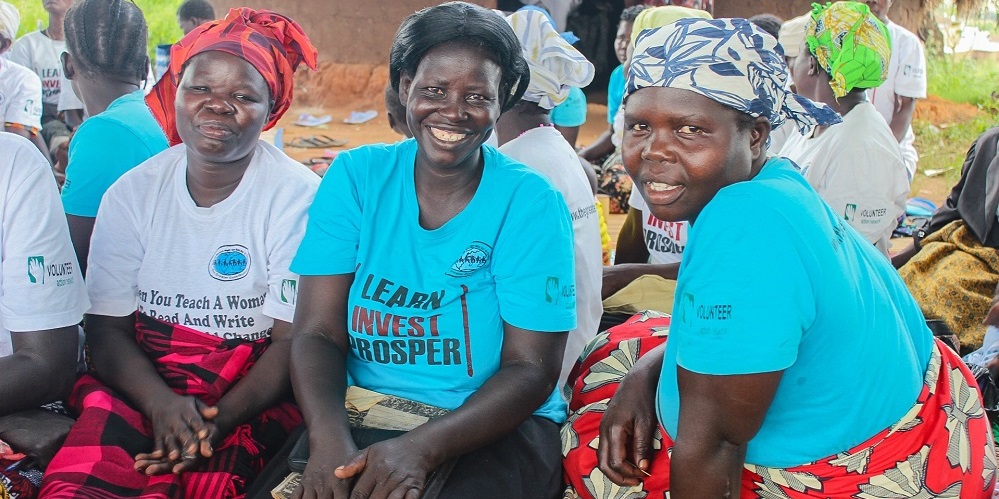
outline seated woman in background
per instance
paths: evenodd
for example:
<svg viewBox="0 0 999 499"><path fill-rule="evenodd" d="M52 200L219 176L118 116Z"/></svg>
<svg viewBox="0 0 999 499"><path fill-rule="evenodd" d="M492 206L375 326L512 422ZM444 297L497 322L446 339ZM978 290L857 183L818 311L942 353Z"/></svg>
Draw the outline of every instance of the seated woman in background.
<svg viewBox="0 0 999 499"><path fill-rule="evenodd" d="M587 85L593 79L594 67L585 57L560 36L547 16L540 12L522 9L506 18L520 41L531 75L530 84L522 99L498 119L496 129L501 153L542 173L558 190L566 201L572 220L574 244L577 327L570 331L567 339L559 386L563 384L581 350L597 332L602 311L600 291L603 266L599 217L586 175L573 148L553 125L550 113L576 88Z"/></svg>
<svg viewBox="0 0 999 499"><path fill-rule="evenodd" d="M30 499L36 496L42 471L55 453L72 424L71 418L38 407L63 399L72 387L76 371L78 351L78 325L89 304L58 198L58 190L47 159L28 140L10 133L0 132L0 148L4 153L0 163L0 234L0 386L0 498Z"/></svg>
<svg viewBox="0 0 999 499"><path fill-rule="evenodd" d="M996 476L996 458L989 427L972 375L953 351L934 340L914 300L888 261L820 198L788 160L766 154L770 129L791 124L801 128L835 123L835 114L785 90L787 71L774 39L743 19L687 20L641 34L629 78L626 106L625 163L652 212L661 219L691 221L690 238L681 267L672 324L640 316L593 343L605 357L582 374L571 404L617 385L612 397L576 411L566 428L566 476L582 497L664 496L680 498L759 497L990 497ZM734 214L753 223L732 223ZM632 339L616 343L615 333Z"/></svg>
<svg viewBox="0 0 999 499"><path fill-rule="evenodd" d="M568 331L576 327L572 227L569 213L561 194L539 173L483 145L501 113L522 99L531 77L515 33L501 16L473 4L453 2L416 12L404 21L394 40L390 58L390 78L406 108L406 121L415 138L390 145L371 145L340 153L324 178L311 210L307 231L291 269L302 276L295 321L291 368L293 383L309 432L310 455L296 496L307 499L336 497L552 498L561 491L559 424L565 420L565 402L555 390ZM406 415L398 421L365 416L371 406Z"/></svg>
<svg viewBox="0 0 999 499"><path fill-rule="evenodd" d="M999 203L999 156L999 126L985 131L969 149L963 165L960 178L943 205L933 216L927 229L914 236L912 245L893 257L892 261L928 319L941 319L960 340L962 354L983 346L987 326L999 327L999 225L997 221Z"/></svg>
<svg viewBox="0 0 999 499"><path fill-rule="evenodd" d="M62 190L62 199L75 249L82 266L81 273L85 274L91 236L101 200L106 191L121 175L168 147L167 138L145 103L142 89L149 65L149 58L146 52L147 26L142 11L133 3L126 0L80 0L65 16L66 51L62 56L64 75L73 83L62 90L68 93L79 92L89 118L77 128L69 147L66 180Z"/></svg>
<svg viewBox="0 0 999 499"><path fill-rule="evenodd" d="M791 134L778 154L797 164L807 181L831 207L887 257L890 237L904 211L910 187L907 173L898 144L887 124L867 98L866 89L879 86L887 78L891 48L888 30L870 11L866 4L843 0L823 7L815 4L805 31L805 40L790 69L797 93L814 101L826 104L843 116L843 123L830 126L818 126L806 133Z"/></svg>
<svg viewBox="0 0 999 499"><path fill-rule="evenodd" d="M87 283L92 305L87 317L87 334L93 372L80 378L69 401L81 416L46 473L42 494L46 497L238 497L302 418L290 400L288 369L292 320L298 279L288 268L305 226L307 208L320 181L310 170L259 139L260 132L275 125L291 102L294 70L302 62L315 69L317 53L298 24L277 13L234 8L224 20L201 25L172 47L169 70L146 99L173 146L125 174L108 191L101 204L93 234Z"/></svg>

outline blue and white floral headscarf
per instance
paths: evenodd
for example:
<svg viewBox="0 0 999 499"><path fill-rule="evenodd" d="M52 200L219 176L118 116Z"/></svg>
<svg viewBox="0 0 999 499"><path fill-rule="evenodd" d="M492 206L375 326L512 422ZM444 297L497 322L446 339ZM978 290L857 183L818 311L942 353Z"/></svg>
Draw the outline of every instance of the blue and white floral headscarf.
<svg viewBox="0 0 999 499"><path fill-rule="evenodd" d="M627 81L628 94L642 88L651 87L679 88L695 92L722 104L755 117L767 117L775 129L790 120L804 134L816 125L831 125L843 121L837 112L826 106L790 92L787 87L788 72L781 49L775 39L745 19L719 19L711 20L686 18L664 27L643 31L638 38Z"/></svg>

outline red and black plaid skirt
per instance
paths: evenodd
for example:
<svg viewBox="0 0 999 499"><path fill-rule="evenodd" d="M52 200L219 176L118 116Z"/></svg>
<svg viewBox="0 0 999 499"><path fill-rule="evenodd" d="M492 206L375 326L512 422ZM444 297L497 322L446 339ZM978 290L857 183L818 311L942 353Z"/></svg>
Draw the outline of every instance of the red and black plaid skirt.
<svg viewBox="0 0 999 499"><path fill-rule="evenodd" d="M67 403L80 415L62 447L48 467L42 485L41 496L49 498L91 497L120 498L238 498L244 495L247 482L262 469L267 458L281 447L291 430L301 422L301 416L294 404L282 403L265 411L249 422L238 427L218 445L212 457L198 469L178 475L170 474L147 476L134 470L134 455L152 451L152 429L146 417L132 407L119 395L91 375L84 375L76 384ZM269 339L254 341L226 340L182 326L164 323L141 314L136 314L136 340L168 385L178 394L197 397L208 405L213 405L238 381L247 373L269 344Z"/></svg>

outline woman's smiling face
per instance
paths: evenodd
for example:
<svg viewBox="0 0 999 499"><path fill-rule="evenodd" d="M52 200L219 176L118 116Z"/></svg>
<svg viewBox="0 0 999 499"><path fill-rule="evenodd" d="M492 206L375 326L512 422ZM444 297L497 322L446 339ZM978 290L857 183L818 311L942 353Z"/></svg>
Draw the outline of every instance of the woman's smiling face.
<svg viewBox="0 0 999 499"><path fill-rule="evenodd" d="M704 207L723 187L752 178L759 171L765 159L764 145L770 124L750 117L691 91L671 88L648 87L635 91L628 97L625 107L625 132L622 146L624 165L647 204L651 213L663 221L694 221Z"/></svg>
<svg viewBox="0 0 999 499"><path fill-rule="evenodd" d="M400 80L400 96L406 104L408 125L419 145L418 161L425 161L425 166L445 170L478 166L480 158L480 147L491 132L501 112L500 85L502 75L500 68L485 51L473 44L457 42L449 42L434 47L425 53L413 75L402 73Z"/></svg>
<svg viewBox="0 0 999 499"><path fill-rule="evenodd" d="M221 51L210 51L192 57L183 73L176 97L177 127L178 134L192 152L206 160L215 163L227 163L243 159L253 151L263 127L267 120L271 106L268 86L262 75L246 60Z"/></svg>

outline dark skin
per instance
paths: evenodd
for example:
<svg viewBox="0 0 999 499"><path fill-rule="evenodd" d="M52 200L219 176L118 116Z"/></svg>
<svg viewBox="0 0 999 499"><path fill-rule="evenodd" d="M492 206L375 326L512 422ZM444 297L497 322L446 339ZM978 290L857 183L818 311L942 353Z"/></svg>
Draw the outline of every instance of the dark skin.
<svg viewBox="0 0 999 499"><path fill-rule="evenodd" d="M549 396L557 381L566 334L540 334L505 324L500 369L459 408L400 436L358 451L352 441L344 408L348 344L347 323L347 298L354 275L303 276L300 281L291 366L295 392L310 432L310 459L294 499L337 498L418 499L430 473L444 462L482 447L513 431ZM500 68L478 48L446 43L428 50L414 75L402 74L399 93L407 105L407 121L421 148L414 166L421 225L428 229L440 227L464 208L479 181L483 165L480 149L499 115ZM453 141L441 141L439 130L451 131Z"/></svg>
<svg viewBox="0 0 999 499"><path fill-rule="evenodd" d="M580 156L592 163L594 163L614 152L615 148L611 140L613 133L613 126L609 125L607 130L602 133L595 141L580 151ZM621 21L618 26L615 39L615 53L620 63L624 65L627 61L627 50L633 26L633 22L625 21ZM615 111L608 109L608 114Z"/></svg>
<svg viewBox="0 0 999 499"><path fill-rule="evenodd" d="M102 380L123 395L151 421L155 443L150 452L136 455L136 470L150 475L190 471L211 456L214 447L235 428L286 397L291 386L287 368L291 344L291 325L275 319L271 335L271 344L254 365L215 405L210 407L194 397L178 395L169 388L134 340L133 318L90 315L87 320L93 365ZM213 50L190 59L181 80L177 96L178 132L188 147L187 181L189 193L198 206L213 206L233 192L248 165L271 106L268 87L262 76L246 60Z"/></svg>
<svg viewBox="0 0 999 499"><path fill-rule="evenodd" d="M78 70L76 61L73 55L67 51L61 54L61 58L64 75L72 82L73 88L64 91L76 91L83 102L88 115L94 116L105 111L113 101L140 88L141 82L137 79L129 80L103 74ZM85 276L86 272L91 238L95 221L95 217L85 217L67 214L67 219L70 230L70 236L80 264L81 271ZM144 65L148 65L148 59Z"/></svg>
<svg viewBox="0 0 999 499"><path fill-rule="evenodd" d="M618 237L616 248L614 265L603 268L602 298L606 299L623 288L642 275L658 275L666 279L676 280L678 277L679 263L663 264L648 263L650 256L645 242L643 225L642 220L644 215L642 210L631 207L627 215Z"/></svg>
<svg viewBox="0 0 999 499"><path fill-rule="evenodd" d="M806 44L802 41L802 48L799 56L795 58L789 69L794 80L797 93L814 101L826 104L843 116L847 114L856 106L867 101L866 89L854 89L844 96L836 98L830 85L831 77L826 71L822 69L814 55L810 53ZM818 137L827 130L830 126L816 126L811 136Z"/></svg>
<svg viewBox="0 0 999 499"><path fill-rule="evenodd" d="M75 380L78 337L76 325L54 329L11 333L13 354L0 359L0 372L4 373L3 381L0 385L0 438L9 443L16 451L25 453L35 459L43 469L58 449L73 422L69 418L46 411L38 410L39 406L68 396Z"/></svg>
<svg viewBox="0 0 999 499"><path fill-rule="evenodd" d="M756 177L766 160L765 143L770 131L770 122L763 118L753 119L691 91L667 88L644 88L633 93L626 105L625 164L656 218L671 221L687 220L694 224L701 211L722 187ZM680 402L679 423L671 460L671 496L682 499L697 498L738 497L746 446L760 428L781 379L782 371L749 375L717 376L696 373L677 367ZM624 379L602 420L599 452L599 467L615 484L636 485L645 475L639 470L648 470L651 460L651 445L655 422L655 398L665 345L642 358Z"/></svg>

